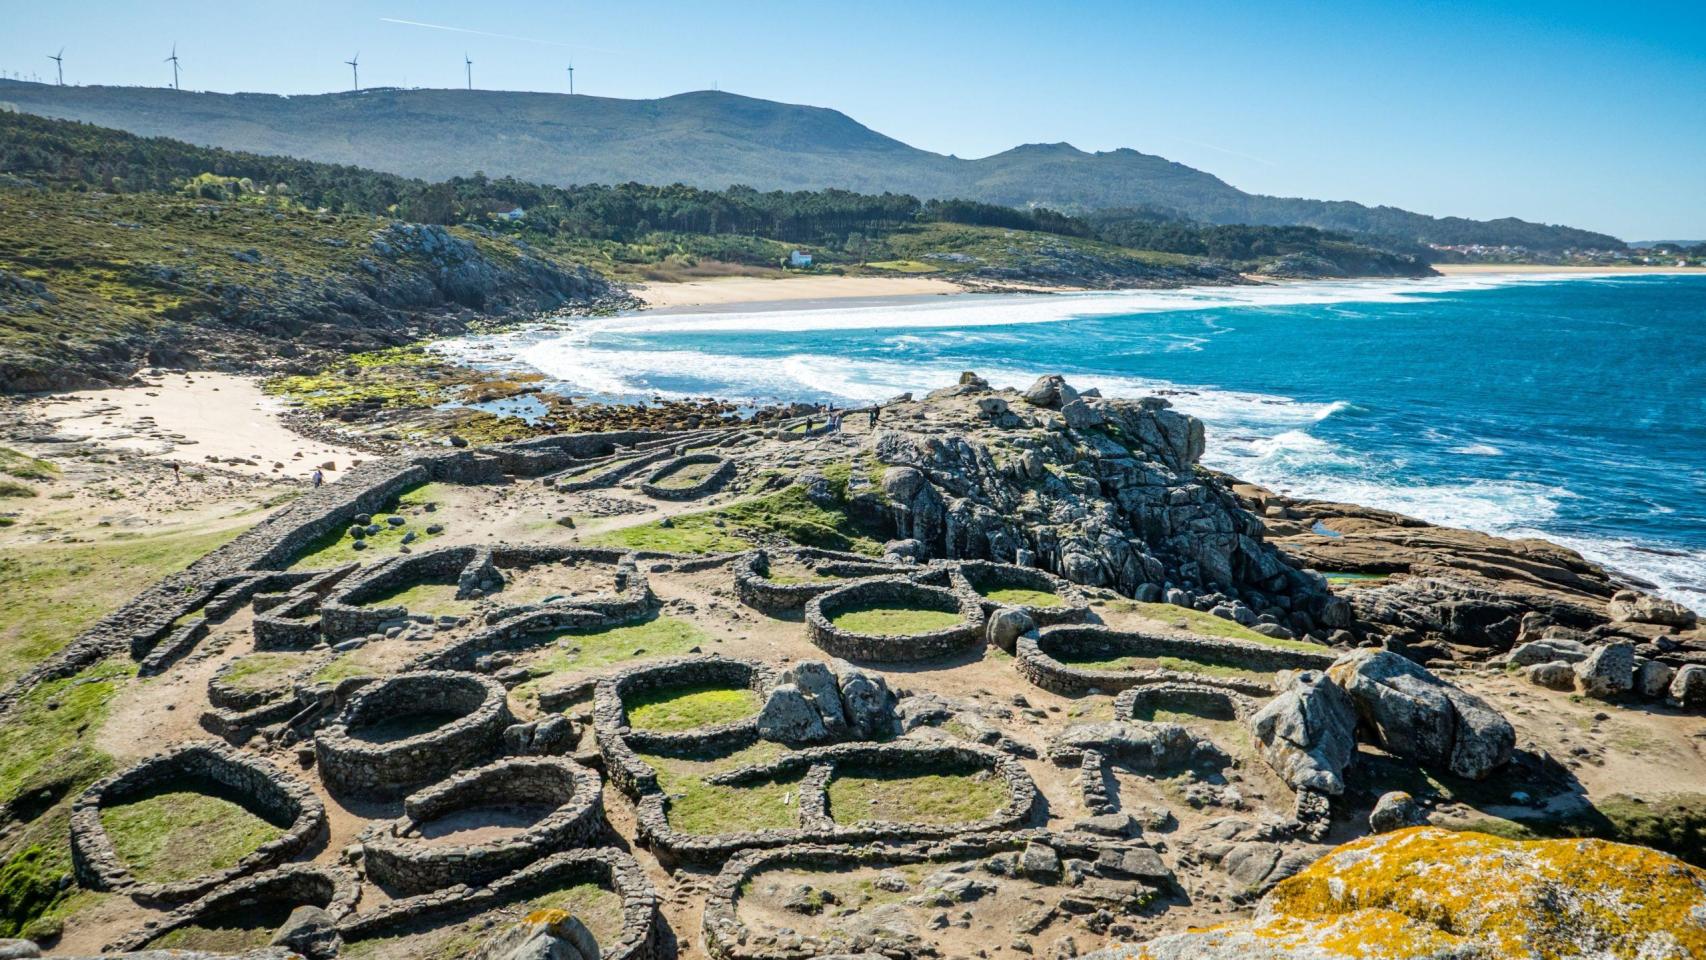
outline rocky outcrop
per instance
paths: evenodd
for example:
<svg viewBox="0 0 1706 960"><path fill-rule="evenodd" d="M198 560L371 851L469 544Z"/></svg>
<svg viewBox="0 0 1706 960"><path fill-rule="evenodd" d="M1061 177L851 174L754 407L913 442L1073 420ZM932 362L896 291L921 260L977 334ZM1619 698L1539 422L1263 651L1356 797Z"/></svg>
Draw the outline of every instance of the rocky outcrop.
<svg viewBox="0 0 1706 960"><path fill-rule="evenodd" d="M1354 608L1360 631L1388 636L1412 648L1417 659L1486 659L1533 640L1567 634L1579 642L1623 638L1638 641L1673 634L1677 644L1706 654L1706 639L1698 635L1695 615L1685 607L1629 587L1608 571L1571 550L1543 540L1503 538L1473 531L1437 526L1401 514L1357 505L1289 498L1252 484L1231 483L1248 508L1262 516L1271 542L1298 563L1317 570L1388 578L1367 585L1349 584L1342 594ZM1545 661L1525 658L1523 666Z"/></svg>
<svg viewBox="0 0 1706 960"><path fill-rule="evenodd" d="M1343 772L1356 752L1355 731L1358 717L1346 693L1319 671L1302 671L1284 676L1279 683L1280 692L1249 721L1262 756L1294 790L1308 789L1335 796L1344 793Z"/></svg>
<svg viewBox="0 0 1706 960"><path fill-rule="evenodd" d="M1706 955L1706 872L1653 850L1595 840L1512 841L1476 833L1414 827L1364 838L1335 849L1306 869L1279 883L1262 899L1252 919L1088 954L1094 960L1335 960L1372 957L1445 960L1560 957L1682 958Z"/></svg>
<svg viewBox="0 0 1706 960"><path fill-rule="evenodd" d="M1375 742L1388 752L1447 769L1459 776L1477 780L1486 778L1509 760L1515 743L1514 730L1508 720L1487 702L1437 678L1424 668L1392 652L1362 648L1343 657L1326 672L1345 691Z"/></svg>
<svg viewBox="0 0 1706 960"><path fill-rule="evenodd" d="M1168 592L1201 609L1232 603L1297 634L1349 622L1319 578L1263 541L1263 526L1224 486L1196 469L1204 444L1202 422L1173 410L1165 399L1122 400L1082 395L1058 376L1044 378L1024 393L991 391L975 382L952 387L953 396L933 398L926 414L938 430L886 429L878 434L874 452L884 464L881 507L901 537L921 541L934 556L1032 564L1080 585L1110 587L1128 595L1158 598ZM894 409L893 419L926 413L916 405ZM982 401L1000 398L1002 407L988 414Z"/></svg>
<svg viewBox="0 0 1706 960"><path fill-rule="evenodd" d="M895 698L882 679L838 660L834 668L822 661L800 661L787 670L769 693L757 719L757 732L765 739L788 744L817 744L852 739L871 739L891 733L896 729Z"/></svg>
<svg viewBox="0 0 1706 960"><path fill-rule="evenodd" d="M1632 590L1620 590L1607 605L1607 613L1614 622L1653 624L1685 629L1695 627L1698 618L1695 612L1677 603Z"/></svg>

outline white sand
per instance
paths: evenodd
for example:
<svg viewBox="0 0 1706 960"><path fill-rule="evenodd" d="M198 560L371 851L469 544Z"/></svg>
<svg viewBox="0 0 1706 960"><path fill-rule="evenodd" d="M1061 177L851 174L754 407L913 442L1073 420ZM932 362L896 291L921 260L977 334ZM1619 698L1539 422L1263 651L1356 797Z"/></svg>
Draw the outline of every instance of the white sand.
<svg viewBox="0 0 1706 960"><path fill-rule="evenodd" d="M209 457L224 461L237 457L254 463L218 463L218 468L258 476L306 479L318 465L335 464L323 476L333 481L364 453L311 440L292 431L281 421L282 402L263 393L256 379L225 373L166 374L144 386L84 391L44 399L42 412L55 422L55 429L103 448L134 451L155 459L180 462L186 469L209 463Z"/></svg>
<svg viewBox="0 0 1706 960"><path fill-rule="evenodd" d="M1488 263L1458 264L1443 263L1431 265L1443 275L1512 274L1517 273L1575 273L1617 275L1662 274L1695 274L1706 273L1706 267L1684 267L1653 265L1614 266L1556 265L1532 264L1492 264Z"/></svg>
<svg viewBox="0 0 1706 960"><path fill-rule="evenodd" d="M869 277L806 276L785 278L735 277L672 283L654 283L631 286L632 292L653 308L716 306L732 304L808 300L821 300L962 293L964 288L950 281L928 277Z"/></svg>

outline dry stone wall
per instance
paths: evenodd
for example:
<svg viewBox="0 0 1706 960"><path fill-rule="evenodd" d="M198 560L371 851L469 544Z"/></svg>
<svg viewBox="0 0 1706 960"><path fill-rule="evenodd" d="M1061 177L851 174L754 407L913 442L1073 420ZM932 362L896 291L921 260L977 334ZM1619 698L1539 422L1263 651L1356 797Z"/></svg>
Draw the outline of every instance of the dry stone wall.
<svg viewBox="0 0 1706 960"><path fill-rule="evenodd" d="M221 884L286 861L323 837L328 823L324 806L308 787L266 761L213 741L193 742L143 760L123 772L91 785L72 806L70 833L73 871L79 883L92 889L124 892L143 903L180 903L200 897ZM228 868L185 881L166 883L146 883L136 879L115 849L100 816L102 808L141 799L160 789L202 789L234 800L286 831L281 836L269 841Z"/></svg>

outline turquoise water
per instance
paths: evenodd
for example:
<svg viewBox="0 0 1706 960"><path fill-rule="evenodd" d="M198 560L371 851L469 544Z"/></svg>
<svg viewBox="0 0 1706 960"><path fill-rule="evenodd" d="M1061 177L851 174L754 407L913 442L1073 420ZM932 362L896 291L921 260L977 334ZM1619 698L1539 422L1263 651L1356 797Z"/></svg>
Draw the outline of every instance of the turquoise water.
<svg viewBox="0 0 1706 960"><path fill-rule="evenodd" d="M688 315L647 314L587 324L568 332L489 338L462 346L472 358L519 358L562 381L558 388L625 400L659 395L862 402L944 385L961 370L977 370L998 385L1024 385L1041 372L1063 372L1075 385L1127 396L1161 391L1209 426L1208 464L1277 489L1399 510L1432 521L1509 534L1540 534L1581 550L1697 608L1706 608L1706 276L1644 276L1607 278L1521 277L1307 284L1255 290L1218 289L1030 298L938 298L911 304Z"/></svg>

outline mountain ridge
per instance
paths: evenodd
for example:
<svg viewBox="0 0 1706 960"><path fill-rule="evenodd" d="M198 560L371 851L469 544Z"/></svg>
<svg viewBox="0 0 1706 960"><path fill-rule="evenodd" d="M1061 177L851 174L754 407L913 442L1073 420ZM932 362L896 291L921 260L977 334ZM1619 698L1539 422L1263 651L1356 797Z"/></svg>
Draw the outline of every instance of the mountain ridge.
<svg viewBox="0 0 1706 960"><path fill-rule="evenodd" d="M553 184L643 182L719 189L738 184L765 190L845 189L865 193L902 192L925 198L958 197L1011 206L1045 206L1070 211L1141 209L1213 224L1302 225L1418 243L1516 245L1542 250L1624 246L1606 234L1507 218L1489 221L1434 216L1357 203L1247 194L1210 173L1130 147L1092 153L1063 142L1023 144L982 158L966 159L925 151L871 129L833 108L782 103L715 91L694 91L648 101L510 91L379 88L357 92L298 95L197 93L145 87L65 87L0 79L0 102L26 112L225 148L355 165L437 181L476 172Z"/></svg>

